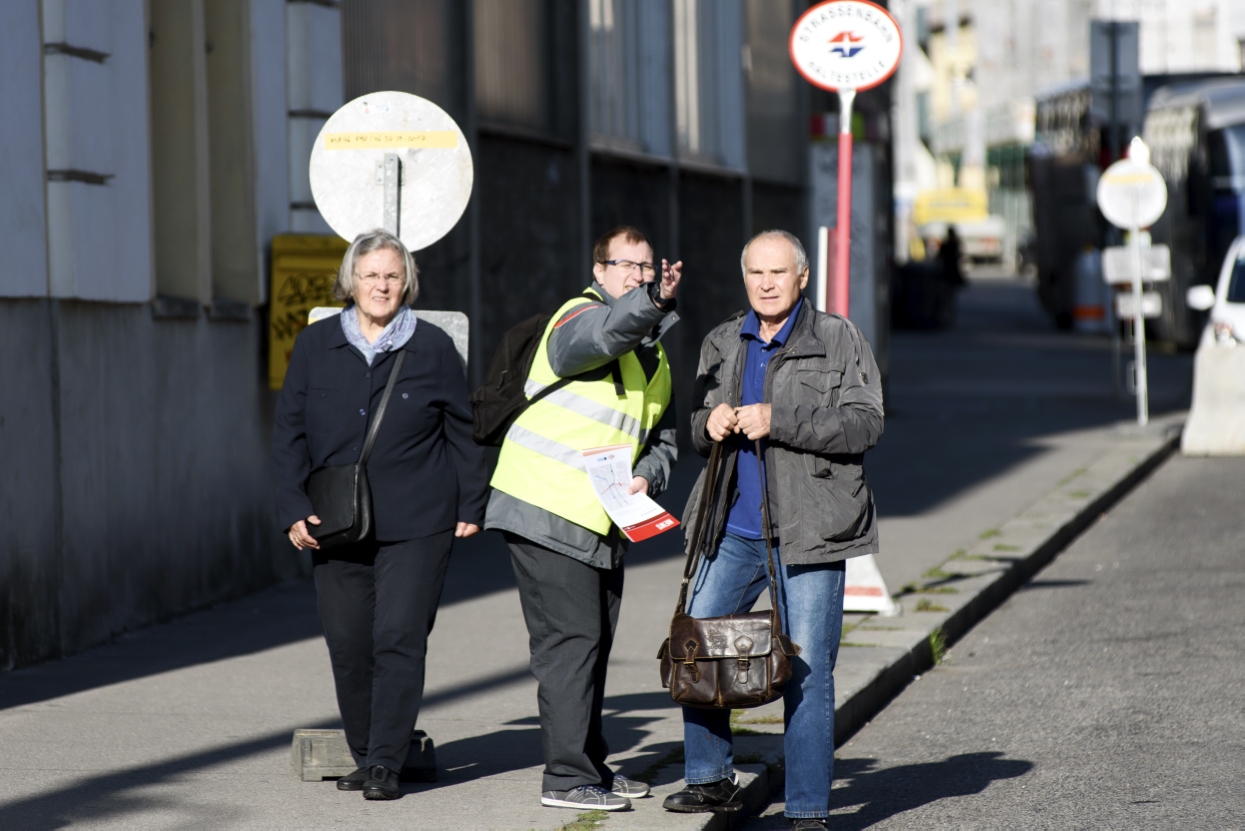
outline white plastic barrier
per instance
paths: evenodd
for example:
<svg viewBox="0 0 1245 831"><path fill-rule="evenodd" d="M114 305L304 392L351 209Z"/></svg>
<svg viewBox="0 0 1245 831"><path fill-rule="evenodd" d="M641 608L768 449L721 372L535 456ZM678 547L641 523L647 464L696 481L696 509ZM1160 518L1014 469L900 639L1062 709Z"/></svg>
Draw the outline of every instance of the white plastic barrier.
<svg viewBox="0 0 1245 831"><path fill-rule="evenodd" d="M1188 455L1245 455L1245 344L1232 347L1216 344L1212 338L1204 337L1196 354L1193 397L1193 406L1182 436L1182 452Z"/></svg>

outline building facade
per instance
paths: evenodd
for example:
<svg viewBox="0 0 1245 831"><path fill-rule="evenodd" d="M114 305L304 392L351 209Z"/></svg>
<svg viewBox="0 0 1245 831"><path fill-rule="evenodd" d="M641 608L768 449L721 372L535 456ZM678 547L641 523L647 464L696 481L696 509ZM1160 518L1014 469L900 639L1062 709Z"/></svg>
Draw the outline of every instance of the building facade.
<svg viewBox="0 0 1245 831"><path fill-rule="evenodd" d="M6 256L0 265L0 437L10 450L0 494L0 669L72 653L134 628L306 572L270 522L267 447L273 394L267 388L267 314L272 237L285 233L329 233L311 197L306 164L318 130L337 106L380 88L412 92L438 103L462 125L475 157L475 191L464 219L447 237L419 254L423 308L463 310L472 322L470 374L477 380L503 330L531 314L552 309L588 282L593 237L619 222L637 225L652 237L657 257L685 260L686 300L669 344L679 405L684 414L701 336L746 301L738 268L739 247L754 230L778 226L805 237L808 91L789 65L785 41L803 0L12 0L0 4L0 229Z"/></svg>

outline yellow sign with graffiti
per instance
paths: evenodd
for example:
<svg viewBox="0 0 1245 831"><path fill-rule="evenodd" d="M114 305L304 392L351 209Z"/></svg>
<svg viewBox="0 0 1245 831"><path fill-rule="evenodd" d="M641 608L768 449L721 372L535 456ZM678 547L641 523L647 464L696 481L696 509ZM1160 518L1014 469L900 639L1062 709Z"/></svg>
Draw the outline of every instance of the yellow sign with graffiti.
<svg viewBox="0 0 1245 831"><path fill-rule="evenodd" d="M318 306L344 306L342 302L333 298L332 291L342 259L349 244L337 236L288 234L274 236L272 244L272 276L270 296L269 335L269 382L272 389L279 390L283 382L296 337L306 327L310 310Z"/></svg>

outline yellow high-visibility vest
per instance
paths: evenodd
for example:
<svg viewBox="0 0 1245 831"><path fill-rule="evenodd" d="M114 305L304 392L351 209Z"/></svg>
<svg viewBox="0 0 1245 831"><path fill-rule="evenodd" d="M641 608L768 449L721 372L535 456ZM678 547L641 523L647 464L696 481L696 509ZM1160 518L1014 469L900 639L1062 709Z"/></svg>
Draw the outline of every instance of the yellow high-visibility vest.
<svg viewBox="0 0 1245 831"><path fill-rule="evenodd" d="M516 419L505 437L491 486L604 536L612 526L588 479L582 453L591 448L614 445L631 445L633 463L670 402L672 382L665 350L658 344L659 365L651 380L647 379L638 357L631 351L618 358L626 396L618 396L612 374L595 381L574 381L530 406ZM549 323L534 359L524 390L529 398L560 379L550 367L547 350L549 337L563 316L573 307L593 301L578 296L562 306Z"/></svg>

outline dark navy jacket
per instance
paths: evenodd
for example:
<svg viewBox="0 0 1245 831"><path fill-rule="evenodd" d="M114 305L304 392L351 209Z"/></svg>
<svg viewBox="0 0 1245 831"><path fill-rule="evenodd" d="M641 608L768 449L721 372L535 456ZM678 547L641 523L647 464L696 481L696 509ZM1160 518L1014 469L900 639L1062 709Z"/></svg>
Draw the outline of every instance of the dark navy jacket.
<svg viewBox="0 0 1245 831"><path fill-rule="evenodd" d="M367 466L376 538L384 542L419 538L454 528L458 520L482 525L488 496L488 473L484 450L473 442L467 383L451 339L444 331L422 319L404 348L408 354L390 400ZM323 467L357 462L373 408L378 407L397 352L379 353L370 369L359 351L348 343L336 316L308 326L297 338L276 408L272 447L278 526L283 530L314 513L304 487L310 473Z"/></svg>

